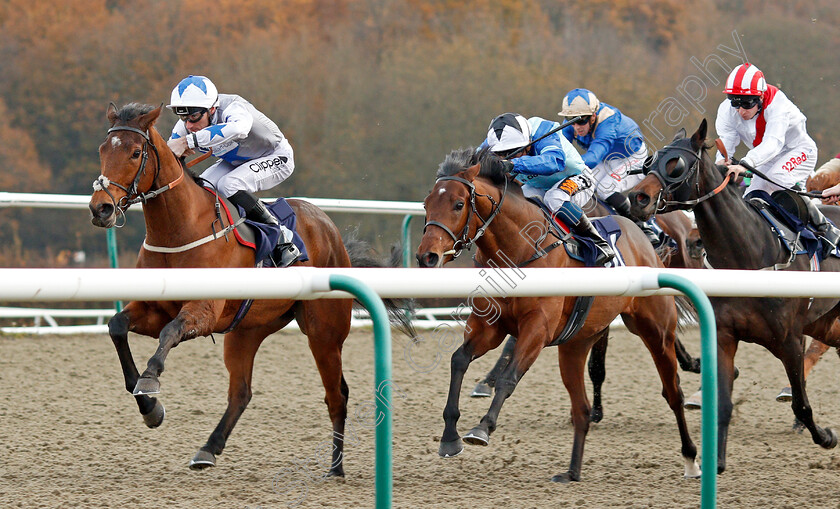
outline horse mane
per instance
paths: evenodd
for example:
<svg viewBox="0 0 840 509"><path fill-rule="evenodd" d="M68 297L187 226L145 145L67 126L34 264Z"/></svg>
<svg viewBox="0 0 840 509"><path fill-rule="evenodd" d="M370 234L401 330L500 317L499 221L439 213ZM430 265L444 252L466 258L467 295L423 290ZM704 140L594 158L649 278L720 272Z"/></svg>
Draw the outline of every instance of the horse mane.
<svg viewBox="0 0 840 509"><path fill-rule="evenodd" d="M455 149L448 154L438 168L436 178L454 175L476 164L481 164L478 176L487 178L496 185L504 183L507 178L502 161L498 156L490 151L488 147L484 147L477 151L474 147Z"/></svg>
<svg viewBox="0 0 840 509"><path fill-rule="evenodd" d="M124 124L155 109L155 106L133 102L125 105L116 112L116 115L118 119L117 123Z"/></svg>

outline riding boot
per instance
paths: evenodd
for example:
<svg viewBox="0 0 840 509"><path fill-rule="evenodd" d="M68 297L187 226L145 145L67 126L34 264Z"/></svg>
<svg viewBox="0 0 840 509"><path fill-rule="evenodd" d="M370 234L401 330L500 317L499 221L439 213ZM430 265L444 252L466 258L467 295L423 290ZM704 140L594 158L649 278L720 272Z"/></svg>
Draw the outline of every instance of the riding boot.
<svg viewBox="0 0 840 509"><path fill-rule="evenodd" d="M594 242L600 253L596 259L595 264L599 266L603 266L614 258L615 254L607 242L601 236L585 214L577 223L571 226L573 233L588 238Z"/></svg>
<svg viewBox="0 0 840 509"><path fill-rule="evenodd" d="M829 256L836 248L840 239L840 230L829 221L822 213L814 202L809 199L803 199L807 207L810 221L815 228L823 244L823 257Z"/></svg>
<svg viewBox="0 0 840 509"><path fill-rule="evenodd" d="M632 217L631 210L631 206L628 197L622 193L616 192L611 195L605 200L618 214L631 220L640 228L654 247L658 247L663 243L664 239L651 228L646 222L638 220Z"/></svg>
<svg viewBox="0 0 840 509"><path fill-rule="evenodd" d="M252 193L246 190L240 190L229 197L229 200L236 205L241 206L245 211L246 218L253 221L271 225L279 225L279 221L268 209L265 204L261 201Z"/></svg>
<svg viewBox="0 0 840 509"><path fill-rule="evenodd" d="M282 238L272 251L271 258L277 268L287 267L296 261L300 257L301 253L297 246L292 242L285 242Z"/></svg>

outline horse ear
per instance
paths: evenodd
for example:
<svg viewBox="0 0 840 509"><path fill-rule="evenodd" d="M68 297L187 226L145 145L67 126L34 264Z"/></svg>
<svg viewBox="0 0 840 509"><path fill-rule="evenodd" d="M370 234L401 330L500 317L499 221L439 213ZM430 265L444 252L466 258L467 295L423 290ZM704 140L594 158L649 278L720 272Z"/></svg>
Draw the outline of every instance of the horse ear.
<svg viewBox="0 0 840 509"><path fill-rule="evenodd" d="M684 128L681 128L676 134L672 141L674 142L679 140L685 138L687 134Z"/></svg>
<svg viewBox="0 0 840 509"><path fill-rule="evenodd" d="M476 164L468 168L463 171L464 177L468 181L472 182L479 173L481 165L480 164Z"/></svg>
<svg viewBox="0 0 840 509"><path fill-rule="evenodd" d="M692 136L691 140L694 150L699 150L704 144L706 139L708 126L706 118L704 118L701 123L698 129Z"/></svg>
<svg viewBox="0 0 840 509"><path fill-rule="evenodd" d="M106 114L106 116L109 122L111 127L113 127L118 119L117 112L117 106L112 102L110 102Z"/></svg>
<svg viewBox="0 0 840 509"><path fill-rule="evenodd" d="M155 109L139 117L138 120L141 130L147 130L151 128L155 123L159 116L163 107L162 102L161 105Z"/></svg>

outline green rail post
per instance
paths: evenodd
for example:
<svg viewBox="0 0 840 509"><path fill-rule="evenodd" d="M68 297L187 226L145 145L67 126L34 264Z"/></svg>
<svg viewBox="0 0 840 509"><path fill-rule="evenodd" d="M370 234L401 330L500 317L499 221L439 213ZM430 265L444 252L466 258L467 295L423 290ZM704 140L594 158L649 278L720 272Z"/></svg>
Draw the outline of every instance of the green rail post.
<svg viewBox="0 0 840 509"><path fill-rule="evenodd" d="M702 398L702 440L701 509L712 509L716 508L716 491L718 432L717 340L715 318L709 299L694 283L683 277L669 274L658 274L658 286L674 288L686 294L692 301L698 313L701 332L701 376Z"/></svg>
<svg viewBox="0 0 840 509"><path fill-rule="evenodd" d="M392 467L392 427L391 394L390 382L392 377L392 360L390 324L385 306L380 297L368 286L357 279L341 275L329 275L329 289L345 291L355 296L368 311L373 321L375 357L375 383L377 416L382 416L382 421L377 423L375 438L375 477L376 509L390 509L392 505L393 476Z"/></svg>
<svg viewBox="0 0 840 509"><path fill-rule="evenodd" d="M403 268L410 268L412 264L409 260L411 255L410 238L410 231L409 227L412 216L407 214L402 221L402 232L403 254Z"/></svg>
<svg viewBox="0 0 840 509"><path fill-rule="evenodd" d="M111 268L118 268L118 259L116 237L116 231L112 228L106 229L107 246L110 263ZM121 301L115 301L115 308L118 313L122 310L122 305Z"/></svg>

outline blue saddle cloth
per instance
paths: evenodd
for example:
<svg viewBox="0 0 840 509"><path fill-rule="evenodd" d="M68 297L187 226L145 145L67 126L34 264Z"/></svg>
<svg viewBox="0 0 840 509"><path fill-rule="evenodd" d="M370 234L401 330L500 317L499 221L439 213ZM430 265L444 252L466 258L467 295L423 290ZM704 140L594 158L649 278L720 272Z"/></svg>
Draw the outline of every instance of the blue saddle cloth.
<svg viewBox="0 0 840 509"><path fill-rule="evenodd" d="M787 249L795 254L807 254L809 258L815 255L822 259L821 241L817 237L808 227L809 225L787 210L778 205L766 191L756 189L743 198L748 201L758 199L765 203L770 210L756 207L760 215L768 222L770 227L779 238ZM788 239L782 230L776 222L776 219L792 230L794 234L799 234L799 245L795 244L794 239Z"/></svg>
<svg viewBox="0 0 840 509"><path fill-rule="evenodd" d="M245 223L254 231L255 257L257 263L268 260L267 266L273 266L269 256L281 237L282 233L280 227L246 219ZM296 214L283 197L266 206L278 219L281 225L289 229L293 234L293 242L301 252L300 261L305 261L309 260L305 244L296 230ZM244 218L244 209L237 206L240 216Z"/></svg>
<svg viewBox="0 0 840 509"><path fill-rule="evenodd" d="M607 267L624 266L625 264L616 244L622 233L621 228L612 216L605 216L591 221L599 233L608 243L615 253L613 260L606 265ZM592 240L581 236L574 236L580 246L579 250L572 249L567 242L564 246L569 256L582 262L588 267L593 267L600 252Z"/></svg>

